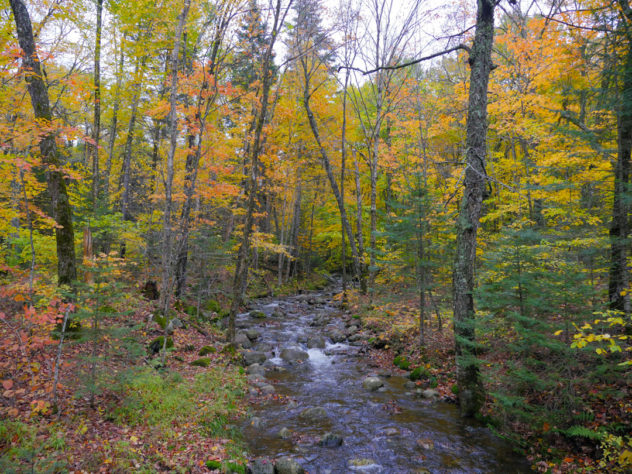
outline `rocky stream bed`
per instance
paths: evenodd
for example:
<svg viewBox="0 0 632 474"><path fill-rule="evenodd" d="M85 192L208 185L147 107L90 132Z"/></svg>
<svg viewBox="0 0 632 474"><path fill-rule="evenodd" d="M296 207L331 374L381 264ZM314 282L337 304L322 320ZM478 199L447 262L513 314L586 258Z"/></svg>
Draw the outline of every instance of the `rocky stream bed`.
<svg viewBox="0 0 632 474"><path fill-rule="evenodd" d="M254 459L250 470L256 474L341 473L354 472L377 473L511 473L530 472L527 462L513 452L508 444L497 438L481 424L460 418L456 405L440 400L435 390L417 388L405 377L371 367L363 356L365 350L355 320L343 313L332 300L333 290L278 299L258 300L250 312L241 314L237 318L237 343L241 345L249 381L253 415L242 426L244 438Z"/></svg>

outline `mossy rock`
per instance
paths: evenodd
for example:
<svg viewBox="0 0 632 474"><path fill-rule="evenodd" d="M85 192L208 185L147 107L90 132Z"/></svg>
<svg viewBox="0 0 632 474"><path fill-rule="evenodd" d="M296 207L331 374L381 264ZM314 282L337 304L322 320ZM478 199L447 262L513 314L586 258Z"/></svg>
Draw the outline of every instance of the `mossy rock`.
<svg viewBox="0 0 632 474"><path fill-rule="evenodd" d="M414 381L424 379L429 377L430 375L429 371L425 368L421 367L416 367L418 368L413 369L410 374L409 376L410 380Z"/></svg>
<svg viewBox="0 0 632 474"><path fill-rule="evenodd" d="M155 354L159 353L162 349L164 344L164 336L159 336L152 341L148 346L150 353ZM172 337L168 337L166 343L166 348L168 349L173 348L174 345Z"/></svg>
<svg viewBox="0 0 632 474"><path fill-rule="evenodd" d="M353 319L357 319L357 320L361 319L361 316L358 314L356 314L352 316Z"/></svg>
<svg viewBox="0 0 632 474"><path fill-rule="evenodd" d="M208 346L203 346L198 353L198 355L202 357L208 355L208 354L212 354L217 352L217 350L215 347L207 345Z"/></svg>
<svg viewBox="0 0 632 474"><path fill-rule="evenodd" d="M457 384L453 384L451 387L451 392L455 395L457 395L459 391L459 388Z"/></svg>
<svg viewBox="0 0 632 474"><path fill-rule="evenodd" d="M205 367L209 367L212 359L205 357L197 359L191 362L190 365L194 366Z"/></svg>
<svg viewBox="0 0 632 474"><path fill-rule="evenodd" d="M410 366L410 362L407 360L405 356L399 356L395 357L393 361L393 364L403 370L408 370Z"/></svg>
<svg viewBox="0 0 632 474"><path fill-rule="evenodd" d="M256 319L265 319L266 317L266 316L264 312L258 310L254 310L249 313L250 317Z"/></svg>

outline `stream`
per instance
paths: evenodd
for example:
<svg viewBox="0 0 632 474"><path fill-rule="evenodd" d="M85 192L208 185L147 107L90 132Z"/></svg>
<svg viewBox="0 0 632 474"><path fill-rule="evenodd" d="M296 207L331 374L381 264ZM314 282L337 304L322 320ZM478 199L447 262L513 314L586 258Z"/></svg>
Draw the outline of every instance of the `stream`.
<svg viewBox="0 0 632 474"><path fill-rule="evenodd" d="M342 334L349 334L339 310L331 301L334 291L323 291L284 298L258 300L252 307L253 311L237 315L237 329L244 341L247 332L253 347L247 352L260 362L247 367L251 388L253 417L244 422L242 431L250 452L255 458L276 459L289 456L310 473L335 473L358 472L383 473L510 473L531 472L526 460L513 452L508 444L495 436L485 427L477 422L460 418L457 406L451 403L421 398L405 377L382 373L366 361L359 342L340 341ZM378 376L383 386L371 392L362 384L369 375ZM281 356L283 349L299 349L303 352L287 351ZM306 360L287 360L299 357Z"/></svg>

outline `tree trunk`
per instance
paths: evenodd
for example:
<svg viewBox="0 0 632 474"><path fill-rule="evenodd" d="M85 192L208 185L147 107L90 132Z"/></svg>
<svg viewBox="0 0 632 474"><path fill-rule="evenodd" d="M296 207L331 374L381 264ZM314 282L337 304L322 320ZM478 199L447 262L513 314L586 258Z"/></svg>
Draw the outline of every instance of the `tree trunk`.
<svg viewBox="0 0 632 474"><path fill-rule="evenodd" d="M484 390L481 382L475 347L475 314L473 296L477 233L485 188L487 184L485 164L487 143L487 98L489 77L492 65L491 54L493 45L495 0L478 0L476 31L469 60L471 69L466 138L466 160L465 185L457 222L457 236L456 259L453 279L454 293L454 316L455 344L458 393L461 415L466 416L473 416L479 411L484 401Z"/></svg>
<svg viewBox="0 0 632 474"><path fill-rule="evenodd" d="M96 33L94 63L94 78L93 82L94 92L93 141L92 186L93 209L96 210L99 202L100 173L99 168L99 149L101 118L101 97L100 74L101 41L102 33L102 22L103 0L97 0L96 5L97 9L96 14Z"/></svg>
<svg viewBox="0 0 632 474"><path fill-rule="evenodd" d="M112 116L110 127L109 136L108 150L104 180L104 200L107 206L109 202L109 183L113 156L118 124L118 113L120 105L120 94L122 79L124 64L124 55L121 43L121 50L118 68L119 70L117 77Z"/></svg>
<svg viewBox="0 0 632 474"><path fill-rule="evenodd" d="M171 221L172 207L172 189L174 174L174 160L177 144L178 131L177 122L177 106L178 84L179 58L184 27L190 6L191 0L184 0L183 8L178 20L171 59L170 109L168 117L168 127L170 139L170 146L167 158L167 175L165 183L165 203L163 221L162 282L162 307L166 316L171 301L172 258L173 254ZM164 341L166 345L167 336L165 335Z"/></svg>
<svg viewBox="0 0 632 474"><path fill-rule="evenodd" d="M309 94L307 89L308 85L306 82L303 97L303 103L313 135L317 143L321 156L322 161L331 187L337 202L343 226L348 236L351 248L354 266L354 270L356 275L360 276L361 272L358 251L353 235L352 230L347 217L346 211L338 185L336 181L330 161L322 142L317 124L309 103Z"/></svg>
<svg viewBox="0 0 632 474"><path fill-rule="evenodd" d="M364 253L364 242L362 226L362 212L363 208L360 177L359 163L357 157L357 152L353 149L355 186L356 196L356 222L358 246L358 251L361 260ZM360 281L361 292L366 295L367 291L367 287L364 263L360 262L360 274L358 277Z"/></svg>
<svg viewBox="0 0 632 474"><path fill-rule="evenodd" d="M53 215L58 225L55 229L58 265L58 285L71 284L76 278L76 268L72 212L61 167L61 161L55 141L55 134L53 130L49 130L40 138L39 146L42 157L42 161L46 168L47 189L51 200ZM23 67L25 71L25 78L35 117L40 123L44 130L52 126L52 116L47 87L43 80L39 58L37 54L30 17L27 8L22 0L10 0L10 4L15 20L19 44L23 52Z"/></svg>
<svg viewBox="0 0 632 474"><path fill-rule="evenodd" d="M142 80L139 79L134 85L134 94L132 99L131 110L124 152L122 171L122 186L123 190L121 200L121 211L123 220L131 220L131 215L129 210L130 202L131 163L132 148L138 109L140 98L141 86ZM136 65L135 70L135 77L142 73L146 59L142 58Z"/></svg>
<svg viewBox="0 0 632 474"><path fill-rule="evenodd" d="M618 150L615 168L613 211L610 231L611 251L611 257L609 275L609 301L610 309L621 311L627 315L630 311L630 301L627 292L629 288L629 272L627 263L628 249L629 219L629 191L630 169L632 146L632 43L628 48L624 66L623 77L622 96L619 102L620 106L617 112Z"/></svg>
<svg viewBox="0 0 632 474"><path fill-rule="evenodd" d="M250 241L254 220L254 213L256 205L257 186L257 173L258 159L261 152L263 140L263 129L268 117L269 97L273 78L271 68L274 45L283 25L292 1L288 2L286 8L282 9L282 0L277 0L273 10L273 25L272 30L262 63L261 100L261 108L254 118L254 134L251 147L249 147L249 175L246 185L246 190L248 194L248 200L246 217L233 278L232 296L227 337L230 342L234 342L235 336L235 318L240 306L246 286L248 273L248 257L250 253Z"/></svg>

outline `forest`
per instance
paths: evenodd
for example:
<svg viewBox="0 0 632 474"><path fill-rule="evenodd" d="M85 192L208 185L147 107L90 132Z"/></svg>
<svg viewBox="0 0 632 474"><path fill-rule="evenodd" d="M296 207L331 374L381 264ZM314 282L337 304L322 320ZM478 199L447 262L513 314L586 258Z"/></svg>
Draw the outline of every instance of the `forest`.
<svg viewBox="0 0 632 474"><path fill-rule="evenodd" d="M630 261L632 218L632 3L627 0L195 0L0 0L0 472L225 472L229 473L374 472L630 472L632 468L632 335Z"/></svg>

